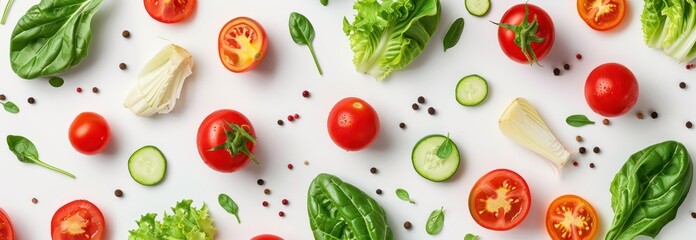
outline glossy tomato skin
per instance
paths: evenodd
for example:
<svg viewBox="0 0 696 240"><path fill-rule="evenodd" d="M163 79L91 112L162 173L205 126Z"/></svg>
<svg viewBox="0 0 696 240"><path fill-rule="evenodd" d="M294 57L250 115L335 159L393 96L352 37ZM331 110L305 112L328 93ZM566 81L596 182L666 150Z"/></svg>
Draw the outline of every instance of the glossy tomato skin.
<svg viewBox="0 0 696 240"><path fill-rule="evenodd" d="M11 221L9 217L6 213L1 207L0 210L0 240L14 240L15 236L13 226Z"/></svg>
<svg viewBox="0 0 696 240"><path fill-rule="evenodd" d="M192 15L197 5L197 0L144 0L145 9L152 18L160 22L169 24L170 23L175 23L180 22L186 19Z"/></svg>
<svg viewBox="0 0 696 240"><path fill-rule="evenodd" d="M262 234L264 235L259 235L255 237L251 238L251 240L284 240L284 239L274 235L268 234Z"/></svg>
<svg viewBox="0 0 696 240"><path fill-rule="evenodd" d="M546 215L546 228L549 235L553 240L591 240L595 238L599 224L599 219L597 213L591 204L581 197L574 195L566 195L556 198L549 206Z"/></svg>
<svg viewBox="0 0 696 240"><path fill-rule="evenodd" d="M627 67L617 63L607 63L599 66L590 73L586 81L584 90L585 98L588 104L593 111L605 117L614 117L622 115L631 110L637 101L639 94L639 86L635 76Z"/></svg>
<svg viewBox="0 0 696 240"><path fill-rule="evenodd" d="M104 239L106 229L104 217L99 208L92 203L86 200L76 200L66 204L57 210L53 216L51 222L51 235L53 240L99 240Z"/></svg>
<svg viewBox="0 0 696 240"><path fill-rule="evenodd" d="M498 169L490 172L479 179L474 185L470 193L468 202L470 213L475 221L482 227L492 230L500 231L512 229L521 223L525 219L529 212L531 205L531 197L529 188L526 182L520 175L513 171L506 169Z"/></svg>
<svg viewBox="0 0 696 240"><path fill-rule="evenodd" d="M528 22L531 23L536 15L539 25L537 36L544 38L544 41L540 43L532 42L531 47L536 56L537 60L543 59L550 51L553 45L555 38L555 28L552 19L544 10L537 6L532 4L526 4L529 8ZM515 44L515 33L511 30L500 27L498 29L498 38L499 44L503 52L512 60L519 63L529 64L530 63L523 53L520 47ZM525 12L525 4L519 4L513 6L505 12L500 21L501 24L519 25L524 18Z"/></svg>
<svg viewBox="0 0 696 240"><path fill-rule="evenodd" d="M245 17L238 17L229 21L220 31L218 41L218 48L220 60L228 70L236 73L247 72L257 67L264 59L268 48L268 39L265 31L261 24L251 18Z"/></svg>
<svg viewBox="0 0 696 240"><path fill-rule="evenodd" d="M335 144L347 151L355 151L363 149L370 145L376 138L379 132L380 126L378 115L374 108L362 99L354 97L348 97L337 102L330 112L327 123L329 135Z"/></svg>
<svg viewBox="0 0 696 240"><path fill-rule="evenodd" d="M83 154L90 155L96 154L105 149L110 141L111 137L110 127L105 118L98 114L93 112L82 112L74 119L69 128L69 139L72 146L79 152Z"/></svg>
<svg viewBox="0 0 696 240"><path fill-rule="evenodd" d="M233 172L238 170L247 165L251 160L249 157L241 153L233 156L225 149L211 150L227 141L225 131L230 129L227 125L227 123L239 125L247 131L251 136L256 137L254 128L249 119L241 113L237 111L229 109L222 109L209 114L203 121L199 127L196 141L199 154L205 163L211 168L217 171L224 172ZM246 142L247 149L253 154L256 145L251 142Z"/></svg>
<svg viewBox="0 0 696 240"><path fill-rule="evenodd" d="M617 27L623 20L626 13L626 0L604 0L600 1L594 0L577 0L577 9L578 13L585 23L593 29L599 31L606 31Z"/></svg>

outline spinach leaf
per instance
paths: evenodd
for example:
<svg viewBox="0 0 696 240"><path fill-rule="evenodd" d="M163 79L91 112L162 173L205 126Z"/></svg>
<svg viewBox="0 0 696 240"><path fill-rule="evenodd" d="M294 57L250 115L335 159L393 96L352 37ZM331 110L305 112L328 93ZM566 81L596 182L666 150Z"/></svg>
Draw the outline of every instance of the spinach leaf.
<svg viewBox="0 0 696 240"><path fill-rule="evenodd" d="M464 19L460 17L453 22L446 34L443 40L444 51L446 52L449 48L454 47L458 42L460 38L463 31L464 23Z"/></svg>
<svg viewBox="0 0 696 240"><path fill-rule="evenodd" d="M13 3L13 0L8 0L8 2L6 4L5 8L3 12L2 19L0 19L0 24L4 25L6 21L7 16L10 8Z"/></svg>
<svg viewBox="0 0 696 240"><path fill-rule="evenodd" d="M674 141L666 141L646 148L632 155L615 176L610 186L612 208L615 213L612 224L606 236L605 240L626 239L632 239L639 235L643 235L655 238L663 227L676 217L677 211L689 191L693 177L693 167L691 159L686 149L681 143Z"/></svg>
<svg viewBox="0 0 696 240"><path fill-rule="evenodd" d="M411 201L409 194L406 190L402 189L397 189L396 192L397 197L402 200L404 201L408 201L408 202L413 204L415 203L412 199Z"/></svg>
<svg viewBox="0 0 696 240"><path fill-rule="evenodd" d="M577 115L572 115L566 118L566 123L571 126L575 127L579 127L590 124L594 124L596 123L590 120L584 115L580 114L575 114Z"/></svg>
<svg viewBox="0 0 696 240"><path fill-rule="evenodd" d="M15 113L15 114L19 112L20 111L17 105L10 101L8 101L4 103L0 102L1 105L3 105L4 110L10 113Z"/></svg>
<svg viewBox="0 0 696 240"><path fill-rule="evenodd" d="M294 42L300 45L307 45L313 58L318 71L323 76L323 72L318 62L313 46L312 42L315 36L315 32L313 26L309 20L305 16L301 14L296 12L292 12L289 19L289 24L290 34Z"/></svg>
<svg viewBox="0 0 696 240"><path fill-rule="evenodd" d="M426 223L426 232L431 235L432 235L436 234L440 232L444 224L444 210L442 207L441 209L432 211Z"/></svg>
<svg viewBox="0 0 696 240"><path fill-rule="evenodd" d="M235 201L232 199L227 195L223 193L220 193L218 197L218 201L222 208L229 213L234 215L240 224L241 224L241 222L238 214L239 210L239 208Z"/></svg>
<svg viewBox="0 0 696 240"><path fill-rule="evenodd" d="M478 239L478 236L470 233L469 233L465 235L464 240L474 240Z"/></svg>
<svg viewBox="0 0 696 240"><path fill-rule="evenodd" d="M449 137L449 132L447 136L447 137L443 142L438 148L436 154L440 159L445 159L451 155L452 151L452 147L453 143L451 141Z"/></svg>
<svg viewBox="0 0 696 240"><path fill-rule="evenodd" d="M93 16L102 4L102 0L42 0L39 4L31 7L23 17L19 20L12 33L10 43L10 60L13 71L20 77L27 79L33 79L38 77L58 74L81 63L87 56L91 40L91 34L90 23Z"/></svg>
<svg viewBox="0 0 696 240"><path fill-rule="evenodd" d="M20 162L36 164L49 169L66 175L70 177L75 178L73 174L50 165L43 162L39 159L39 155L38 151L33 143L25 137L12 135L8 135L6 139L10 151L14 153Z"/></svg>
<svg viewBox="0 0 696 240"><path fill-rule="evenodd" d="M56 88L61 87L64 83L64 79L63 79L59 77L53 77L49 79L49 84L54 87Z"/></svg>
<svg viewBox="0 0 696 240"><path fill-rule="evenodd" d="M328 4L328 0L320 0L320 3L325 6L329 5Z"/></svg>

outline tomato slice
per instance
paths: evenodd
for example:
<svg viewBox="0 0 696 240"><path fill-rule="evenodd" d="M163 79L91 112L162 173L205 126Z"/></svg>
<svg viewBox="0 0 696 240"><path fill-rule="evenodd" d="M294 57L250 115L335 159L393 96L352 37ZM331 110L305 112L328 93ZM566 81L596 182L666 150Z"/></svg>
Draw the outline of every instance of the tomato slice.
<svg viewBox="0 0 696 240"><path fill-rule="evenodd" d="M233 72L245 72L251 70L257 66L265 57L268 43L264 28L259 23L252 19L245 17L237 17L226 23L220 32L218 42L218 48L220 59L224 66L229 70Z"/></svg>
<svg viewBox="0 0 696 240"><path fill-rule="evenodd" d="M51 222L51 235L53 240L102 240L105 234L105 223L104 218L100 210L95 205L88 201L84 200L76 200L65 205L58 209L54 215Z"/></svg>
<svg viewBox="0 0 696 240"><path fill-rule="evenodd" d="M197 0L144 0L145 9L152 18L160 22L165 23L176 23L182 21L192 15L193 11L196 7L197 3Z"/></svg>
<svg viewBox="0 0 696 240"><path fill-rule="evenodd" d="M493 230L508 230L513 228L520 224L526 217L529 211L531 203L530 191L526 182L522 177L515 172L507 169L498 169L490 172L479 179L473 186L469 196L469 210L474 220L482 227Z"/></svg>
<svg viewBox="0 0 696 240"><path fill-rule="evenodd" d="M614 28L620 24L625 16L626 8L626 4L625 0L577 0L577 10L581 18L592 28L599 31L605 31Z"/></svg>
<svg viewBox="0 0 696 240"><path fill-rule="evenodd" d="M4 210L0 208L0 240L13 240L15 239L13 226L8 216Z"/></svg>
<svg viewBox="0 0 696 240"><path fill-rule="evenodd" d="M546 228L548 233L553 240L587 240L594 239L597 232L599 221L596 211L591 204L581 197L574 195L564 195L556 199L549 205L546 216Z"/></svg>

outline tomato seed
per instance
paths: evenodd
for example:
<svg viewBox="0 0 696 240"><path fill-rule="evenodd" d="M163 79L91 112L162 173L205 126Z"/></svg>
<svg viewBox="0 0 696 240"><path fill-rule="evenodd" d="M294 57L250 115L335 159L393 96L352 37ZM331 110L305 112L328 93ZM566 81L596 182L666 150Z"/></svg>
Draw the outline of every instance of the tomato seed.
<svg viewBox="0 0 696 240"><path fill-rule="evenodd" d="M280 126L284 125L284 124L283 120L279 120L281 119L277 120L277 124Z"/></svg>
<svg viewBox="0 0 696 240"><path fill-rule="evenodd" d="M417 102L421 104L424 104L425 102L425 98L423 96L419 96L417 99Z"/></svg>
<svg viewBox="0 0 696 240"><path fill-rule="evenodd" d="M281 211L277 214L281 217L284 217L285 215L286 214L282 211Z"/></svg>
<svg viewBox="0 0 696 240"><path fill-rule="evenodd" d="M590 165L590 168L595 168L595 164L594 163L590 163L589 167Z"/></svg>
<svg viewBox="0 0 696 240"><path fill-rule="evenodd" d="M412 223L409 221L405 221L403 225L405 229L411 229L412 227Z"/></svg>
<svg viewBox="0 0 696 240"><path fill-rule="evenodd" d="M122 37L126 38L130 38L131 34L128 30L124 30L122 33Z"/></svg>
<svg viewBox="0 0 696 240"><path fill-rule="evenodd" d="M38 203L38 199L36 198L32 198L31 201L33 204L37 204Z"/></svg>
<svg viewBox="0 0 696 240"><path fill-rule="evenodd" d="M6 96L4 94L0 94L0 101L5 101L6 100Z"/></svg>
<svg viewBox="0 0 696 240"><path fill-rule="evenodd" d="M290 115L288 115L287 118L288 121L293 122L294 120L294 116Z"/></svg>
<svg viewBox="0 0 696 240"><path fill-rule="evenodd" d="M80 93L82 92L82 88L78 87L77 86L76 90L79 94Z"/></svg>
<svg viewBox="0 0 696 240"><path fill-rule="evenodd" d="M685 89L686 87L686 83L685 82L681 82L680 81L679 86L681 89Z"/></svg>
<svg viewBox="0 0 696 240"><path fill-rule="evenodd" d="M428 110L427 110L430 115L435 115L436 112L434 108L433 107L429 107Z"/></svg>
<svg viewBox="0 0 696 240"><path fill-rule="evenodd" d="M29 104L34 104L35 103L35 99L33 97L29 97L27 100Z"/></svg>
<svg viewBox="0 0 696 240"><path fill-rule="evenodd" d="M406 128L406 124L402 122L400 124L399 122L399 126L401 129L405 129Z"/></svg>
<svg viewBox="0 0 696 240"><path fill-rule="evenodd" d="M603 119L602 123L605 125L609 125L610 123L609 119L605 119L607 118Z"/></svg>
<svg viewBox="0 0 696 240"><path fill-rule="evenodd" d="M93 87L92 90L93 93L98 93L99 92L99 88L95 87Z"/></svg>
<svg viewBox="0 0 696 240"><path fill-rule="evenodd" d="M570 70L570 65L568 64L564 64L563 66L564 70Z"/></svg>
<svg viewBox="0 0 696 240"><path fill-rule="evenodd" d="M280 202L284 205L288 205L289 203L290 202L286 199L284 199Z"/></svg>
<svg viewBox="0 0 696 240"><path fill-rule="evenodd" d="M257 182L258 185L264 185L265 183L266 182L262 179L258 179Z"/></svg>
<svg viewBox="0 0 696 240"><path fill-rule="evenodd" d="M594 147L593 150L594 153L600 153L600 148L598 147Z"/></svg>
<svg viewBox="0 0 696 240"><path fill-rule="evenodd" d="M691 129L693 126L692 122L688 121L687 121L685 125L687 127L685 128Z"/></svg>
<svg viewBox="0 0 696 240"><path fill-rule="evenodd" d="M262 204L263 207L268 207L269 205L270 204L266 201L263 201Z"/></svg>
<svg viewBox="0 0 696 240"><path fill-rule="evenodd" d="M586 152L586 148L584 147L580 147L579 150L580 155L581 154L585 154Z"/></svg>
<svg viewBox="0 0 696 240"><path fill-rule="evenodd" d="M561 72L560 73L560 69L556 68L554 68L553 71L554 76L559 76Z"/></svg>
<svg viewBox="0 0 696 240"><path fill-rule="evenodd" d="M114 194L115 196L120 198L121 197L123 196L123 191L120 189L116 189L114 192Z"/></svg>
<svg viewBox="0 0 696 240"><path fill-rule="evenodd" d="M369 171L373 174L376 174L378 170L376 169L378 168L373 167L369 169L371 170Z"/></svg>
<svg viewBox="0 0 696 240"><path fill-rule="evenodd" d="M382 194L382 190L381 189L377 189L376 192L376 194L381 195Z"/></svg>
<svg viewBox="0 0 696 240"><path fill-rule="evenodd" d="M124 63L120 63L119 66L119 67L121 70L125 70L127 67L128 66Z"/></svg>
<svg viewBox="0 0 696 240"><path fill-rule="evenodd" d="M291 170L295 167L291 164L288 164L287 167L287 168Z"/></svg>
<svg viewBox="0 0 696 240"><path fill-rule="evenodd" d="M418 104L417 103L413 103L412 105L412 109L414 110L418 110L419 108Z"/></svg>
<svg viewBox="0 0 696 240"><path fill-rule="evenodd" d="M310 96L310 92L306 90L305 89L302 93L302 96L305 98L309 98Z"/></svg>
<svg viewBox="0 0 696 240"><path fill-rule="evenodd" d="M582 55L578 53L577 55L576 53L576 59L580 60L581 58L582 60Z"/></svg>
<svg viewBox="0 0 696 240"><path fill-rule="evenodd" d="M658 118L659 114L658 116L658 113L653 111L654 112L651 112L650 116L652 116L650 117L654 119Z"/></svg>
<svg viewBox="0 0 696 240"><path fill-rule="evenodd" d="M264 190L264 194L269 195L271 194L271 190L267 188L265 189Z"/></svg>

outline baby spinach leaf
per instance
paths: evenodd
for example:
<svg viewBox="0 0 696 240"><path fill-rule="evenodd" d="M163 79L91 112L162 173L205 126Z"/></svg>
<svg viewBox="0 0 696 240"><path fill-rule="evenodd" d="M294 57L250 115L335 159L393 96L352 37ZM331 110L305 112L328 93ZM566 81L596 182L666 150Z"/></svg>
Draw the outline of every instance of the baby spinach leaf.
<svg viewBox="0 0 696 240"><path fill-rule="evenodd" d="M63 79L59 77L53 77L49 79L49 84L54 87L56 88L61 87L64 83L64 79Z"/></svg>
<svg viewBox="0 0 696 240"><path fill-rule="evenodd" d="M443 40L444 51L446 52L448 49L454 47L458 42L460 38L463 31L464 23L464 19L462 18L457 18L452 24L446 34Z"/></svg>
<svg viewBox="0 0 696 240"><path fill-rule="evenodd" d="M222 208L229 213L234 215L240 224L241 224L241 222L238 214L239 210L239 208L235 201L232 199L227 195L223 193L220 193L218 197L218 201Z"/></svg>
<svg viewBox="0 0 696 240"><path fill-rule="evenodd" d="M474 240L478 239L478 236L470 233L469 233L465 235L464 240Z"/></svg>
<svg viewBox="0 0 696 240"><path fill-rule="evenodd" d="M309 20L305 16L301 14L296 12L292 12L289 19L289 24L290 34L294 42L300 45L307 45L313 58L318 71L323 76L323 72L318 62L313 46L313 40L315 36L315 32L313 26Z"/></svg>
<svg viewBox="0 0 696 240"><path fill-rule="evenodd" d="M415 203L412 199L411 201L409 194L406 190L402 189L397 189L396 192L397 197L402 200L404 201L408 201L408 202L413 204Z"/></svg>
<svg viewBox="0 0 696 240"><path fill-rule="evenodd" d="M431 213L426 223L426 232L431 235L432 235L436 234L440 232L444 224L444 210L442 207L441 209L435 210Z"/></svg>
<svg viewBox="0 0 696 240"><path fill-rule="evenodd" d="M440 159L445 159L451 155L452 151L452 147L453 143L451 141L449 137L449 132L447 136L447 137L443 142L438 148L436 154Z"/></svg>
<svg viewBox="0 0 696 240"><path fill-rule="evenodd" d="M35 164L63 174L73 178L76 178L73 174L50 165L43 162L39 159L39 155L38 151L33 143L25 137L12 135L8 135L6 139L10 151L14 153L20 162Z"/></svg>
<svg viewBox="0 0 696 240"><path fill-rule="evenodd" d="M325 6L329 5L328 4L328 0L320 0L320 3Z"/></svg>
<svg viewBox="0 0 696 240"><path fill-rule="evenodd" d="M4 103L0 102L5 110L6 111L10 113L15 113L15 114L19 112L20 111L17 105L10 101L8 101Z"/></svg>
<svg viewBox="0 0 696 240"><path fill-rule="evenodd" d="M588 119L585 115L577 114L576 115L572 115L566 118L566 123L574 127L579 127L590 124L594 124L596 123Z"/></svg>

